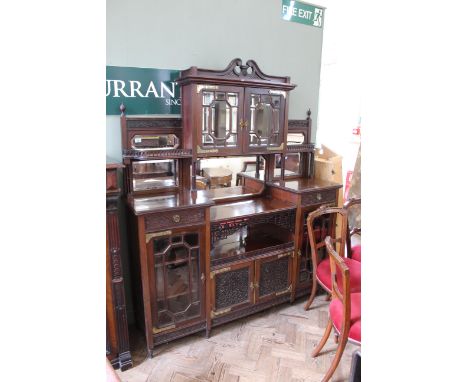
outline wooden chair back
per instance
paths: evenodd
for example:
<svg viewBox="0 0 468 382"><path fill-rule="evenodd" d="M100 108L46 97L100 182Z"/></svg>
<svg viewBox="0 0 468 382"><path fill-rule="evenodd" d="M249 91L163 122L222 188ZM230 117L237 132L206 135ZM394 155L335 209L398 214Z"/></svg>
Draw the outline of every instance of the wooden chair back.
<svg viewBox="0 0 468 382"><path fill-rule="evenodd" d="M351 303L350 288L350 276L349 269L342 256L339 255L334 248L332 238L328 235L325 240L325 244L330 261L332 287L331 289L332 299L339 299L343 307L343 312L342 327L340 328L340 332L346 339L348 335L350 327ZM342 290L338 287L337 276L337 272L340 272L342 277Z"/></svg>
<svg viewBox="0 0 468 382"><path fill-rule="evenodd" d="M331 223L328 234L332 243L337 244L340 257L344 257L344 249L346 241L347 231L347 210L340 208L323 206L309 214L306 221L311 251L313 269L317 269L320 260L318 257L318 250L325 246L325 242L317 240L314 234L314 221L320 217L327 215L332 215ZM338 215L341 215L342 219L339 227L335 227Z"/></svg>
<svg viewBox="0 0 468 382"><path fill-rule="evenodd" d="M359 210L359 218L360 215L361 198L353 198L348 200L344 203L343 207L348 213L347 235L346 246L347 244L348 254L352 253L351 252L351 236L357 234L361 235L361 227L353 226L355 227L349 227L354 223L355 225L358 208Z"/></svg>

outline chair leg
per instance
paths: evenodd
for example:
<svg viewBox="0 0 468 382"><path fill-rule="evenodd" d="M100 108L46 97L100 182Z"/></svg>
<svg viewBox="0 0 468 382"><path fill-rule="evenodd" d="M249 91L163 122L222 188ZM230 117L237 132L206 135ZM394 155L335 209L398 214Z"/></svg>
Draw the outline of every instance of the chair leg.
<svg viewBox="0 0 468 382"><path fill-rule="evenodd" d="M314 275L312 279L312 287L310 296L304 307L304 310L308 310L312 304L317 290L317 281L315 275Z"/></svg>
<svg viewBox="0 0 468 382"><path fill-rule="evenodd" d="M322 338L320 342L313 351L312 353L312 357L315 358L320 352L323 348L327 341L330 335L332 328L332 323L331 319L329 319L324 333Z"/></svg>
<svg viewBox="0 0 468 382"><path fill-rule="evenodd" d="M344 351L348 339L347 332L346 335L340 335L339 337L339 341L337 350L331 365L325 376L322 380L321 382L328 382L331 378L335 371L340 361Z"/></svg>

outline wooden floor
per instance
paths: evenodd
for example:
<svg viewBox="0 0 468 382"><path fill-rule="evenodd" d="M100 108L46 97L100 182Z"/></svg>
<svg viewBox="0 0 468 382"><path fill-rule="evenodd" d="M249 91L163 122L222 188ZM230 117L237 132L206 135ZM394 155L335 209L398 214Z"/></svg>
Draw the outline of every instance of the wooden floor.
<svg viewBox="0 0 468 382"><path fill-rule="evenodd" d="M131 353L136 366L124 372L117 371L123 382L193 382L197 381L250 382L310 382L321 381L333 358L336 348L332 335L319 357L312 359L310 354L322 335L327 322L327 303L324 296L317 296L311 309L307 312L303 310L305 299L301 298L293 304L285 304L234 322L213 329L209 339L205 339L203 333L192 335L159 347L157 354L153 359L145 359L144 341ZM352 352L360 347L348 343L340 364L331 381L347 381L349 376Z"/></svg>

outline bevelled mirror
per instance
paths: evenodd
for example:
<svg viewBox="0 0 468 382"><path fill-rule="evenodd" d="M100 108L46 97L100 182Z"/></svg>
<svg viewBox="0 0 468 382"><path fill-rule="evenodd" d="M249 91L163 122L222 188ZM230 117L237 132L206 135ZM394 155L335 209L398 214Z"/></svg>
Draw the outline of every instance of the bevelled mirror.
<svg viewBox="0 0 468 382"><path fill-rule="evenodd" d="M145 151L152 150L162 150L175 149L179 147L180 142L178 137L174 134L163 134L159 135L154 135L150 136L144 135L136 135L132 138L131 143L132 149Z"/></svg>
<svg viewBox="0 0 468 382"><path fill-rule="evenodd" d="M251 112L251 119L249 129L249 141L250 145L266 146L271 145L278 145L280 140L279 133L280 96L273 95L253 94L251 97L251 102L250 106Z"/></svg>
<svg viewBox="0 0 468 382"><path fill-rule="evenodd" d="M287 144L290 145L295 145L304 144L305 142L305 133L301 132L288 132L287 137Z"/></svg>
<svg viewBox="0 0 468 382"><path fill-rule="evenodd" d="M296 177L302 175L302 153L290 153L284 156L285 162L285 177ZM276 153L275 158L275 162L274 177L279 178L281 174L281 155Z"/></svg>
<svg viewBox="0 0 468 382"><path fill-rule="evenodd" d="M239 94L234 92L210 91L203 91L202 101L203 103L202 126L202 142L204 146L221 147L235 147L238 141L237 136L237 114L239 98Z"/></svg>
<svg viewBox="0 0 468 382"><path fill-rule="evenodd" d="M138 191L153 190L163 188L178 186L178 177L177 160L151 160L149 161L145 161L133 162L132 166L133 178L133 190Z"/></svg>

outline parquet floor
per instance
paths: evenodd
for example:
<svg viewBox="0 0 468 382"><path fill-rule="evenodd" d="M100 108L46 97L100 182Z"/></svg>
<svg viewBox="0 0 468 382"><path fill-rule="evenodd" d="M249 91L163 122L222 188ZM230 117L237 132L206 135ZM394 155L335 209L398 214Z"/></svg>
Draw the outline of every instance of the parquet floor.
<svg viewBox="0 0 468 382"><path fill-rule="evenodd" d="M206 339L202 333L189 336L159 347L157 354L153 359L145 359L144 343L140 344L140 348L132 352L135 366L127 371L118 373L123 382L198 382L202 381L239 382L319 382L328 369L337 348L332 335L318 358L312 359L310 355L312 350L321 338L326 324L328 315L327 311L328 303L323 296L317 296L311 309L307 312L303 310L304 298L298 299L293 305L285 304L231 323L213 329L210 338ZM352 353L359 347L348 343L340 364L331 381L347 381L350 370Z"/></svg>

